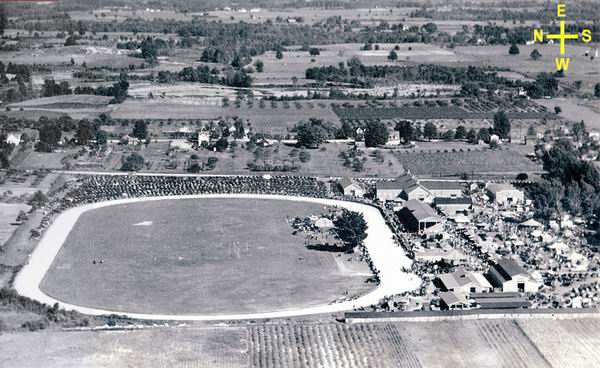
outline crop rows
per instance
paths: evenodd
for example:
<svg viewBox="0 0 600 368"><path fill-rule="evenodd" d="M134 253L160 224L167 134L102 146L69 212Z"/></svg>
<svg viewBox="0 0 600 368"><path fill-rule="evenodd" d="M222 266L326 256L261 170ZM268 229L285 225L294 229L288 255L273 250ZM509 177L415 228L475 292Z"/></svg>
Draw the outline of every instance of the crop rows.
<svg viewBox="0 0 600 368"><path fill-rule="evenodd" d="M396 152L395 155L402 165L416 175L445 176L449 176L466 174L512 172L529 172L542 170L537 165L522 155L516 152L507 150L480 150L476 151L422 152L414 152L404 153Z"/></svg>
<svg viewBox="0 0 600 368"><path fill-rule="evenodd" d="M480 337L495 353L497 359L501 362L499 365L505 367L549 367L547 360L541 355L537 349L514 321L508 320L497 320L495 321L477 321L475 324Z"/></svg>
<svg viewBox="0 0 600 368"><path fill-rule="evenodd" d="M420 367L420 363L414 355L408 350L394 326L369 324L348 325L334 324L298 324L294 325L259 325L250 327L250 361L252 367L336 367L345 368L374 367L400 367L413 368Z"/></svg>
<svg viewBox="0 0 600 368"><path fill-rule="evenodd" d="M562 321L542 320L524 320L517 323L539 350L554 367L559 368L574 368L597 367L600 360L600 336L598 332L600 328L600 321L596 320L566 320Z"/></svg>

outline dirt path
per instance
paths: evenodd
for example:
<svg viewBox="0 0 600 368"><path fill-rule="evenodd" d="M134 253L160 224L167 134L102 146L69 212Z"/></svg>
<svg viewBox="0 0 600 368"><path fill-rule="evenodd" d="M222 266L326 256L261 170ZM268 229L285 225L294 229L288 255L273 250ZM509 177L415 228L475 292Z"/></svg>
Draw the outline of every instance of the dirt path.
<svg viewBox="0 0 600 368"><path fill-rule="evenodd" d="M84 205L70 209L62 213L47 230L29 260L15 279L14 287L20 294L49 305L59 304L62 308L92 315L113 314L126 315L132 318L155 320L195 320L199 321L216 320L237 320L287 317L337 312L351 310L356 307L368 307L379 302L383 297L415 289L420 286L420 280L417 276L403 272L402 268L409 268L412 262L405 254L402 248L394 242L392 233L377 208L359 203L325 199L276 195L238 194L218 194L216 195L191 195L122 199ZM364 243L368 250L374 265L379 270L380 284L376 289L354 300L314 307L282 310L271 312L244 314L178 315L156 314L126 313L80 306L57 300L45 294L39 287L42 280L72 228L81 214L93 209L114 205L147 201L178 199L193 199L195 198L231 198L254 199L272 199L309 202L330 206L339 206L363 214L369 226L368 235Z"/></svg>

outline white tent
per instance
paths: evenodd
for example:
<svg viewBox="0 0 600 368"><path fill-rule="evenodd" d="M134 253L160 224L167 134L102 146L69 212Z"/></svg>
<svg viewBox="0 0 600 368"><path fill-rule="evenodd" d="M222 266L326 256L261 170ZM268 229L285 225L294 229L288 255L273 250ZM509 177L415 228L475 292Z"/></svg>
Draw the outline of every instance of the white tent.
<svg viewBox="0 0 600 368"><path fill-rule="evenodd" d="M533 219L530 219L526 221L521 223L519 226L535 228L541 227L542 225L541 223Z"/></svg>

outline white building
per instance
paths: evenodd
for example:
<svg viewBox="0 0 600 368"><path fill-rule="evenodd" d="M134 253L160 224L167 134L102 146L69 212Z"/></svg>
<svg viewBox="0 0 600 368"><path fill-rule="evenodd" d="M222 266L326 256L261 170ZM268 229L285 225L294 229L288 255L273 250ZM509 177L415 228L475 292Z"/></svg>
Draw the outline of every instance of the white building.
<svg viewBox="0 0 600 368"><path fill-rule="evenodd" d="M8 134L6 141L7 144L12 144L16 146L20 144L21 140L21 134L15 133L13 134Z"/></svg>
<svg viewBox="0 0 600 368"><path fill-rule="evenodd" d="M484 293L491 292L493 288L487 279L480 273L473 272L464 270L463 268L459 268L458 270L452 273L442 274L438 277L448 292L449 291L467 293Z"/></svg>
<svg viewBox="0 0 600 368"><path fill-rule="evenodd" d="M345 196L363 197L366 191L359 183L352 179L344 178L339 181L339 184L342 189Z"/></svg>
<svg viewBox="0 0 600 368"><path fill-rule="evenodd" d="M496 265L491 267L488 273L488 277L491 283L494 287L501 288L503 292L536 292L542 284L537 280L515 261L511 259L502 258Z"/></svg>
<svg viewBox="0 0 600 368"><path fill-rule="evenodd" d="M210 134L207 132L199 132L198 135L198 142L200 146L203 142L207 142L206 143L210 142Z"/></svg>
<svg viewBox="0 0 600 368"><path fill-rule="evenodd" d="M524 202L524 193L513 186L514 185L503 183L494 183L489 185L486 189L489 197L493 201L498 204L511 205Z"/></svg>

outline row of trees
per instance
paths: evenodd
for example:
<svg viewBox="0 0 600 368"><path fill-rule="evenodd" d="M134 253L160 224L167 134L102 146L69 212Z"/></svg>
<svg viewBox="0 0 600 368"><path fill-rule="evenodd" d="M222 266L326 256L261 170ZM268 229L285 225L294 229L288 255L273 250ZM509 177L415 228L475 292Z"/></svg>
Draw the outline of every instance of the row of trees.
<svg viewBox="0 0 600 368"><path fill-rule="evenodd" d="M349 83L356 86L369 87L379 80L412 81L451 84L473 83L509 86L514 86L513 82L505 78L500 77L488 68L470 66L465 68L431 64L411 65L379 65L367 66L357 57L351 57L346 64L340 63L336 66L328 66L308 68L304 74L307 79L340 83Z"/></svg>
<svg viewBox="0 0 600 368"><path fill-rule="evenodd" d="M252 86L252 77L243 69L235 69L231 68L227 69L222 73L216 68L210 69L208 66L202 65L195 68L191 67L186 67L178 72L173 72L164 70L158 71L158 83L168 83L176 81L194 82L212 84L221 84L233 87L244 88L248 88Z"/></svg>

